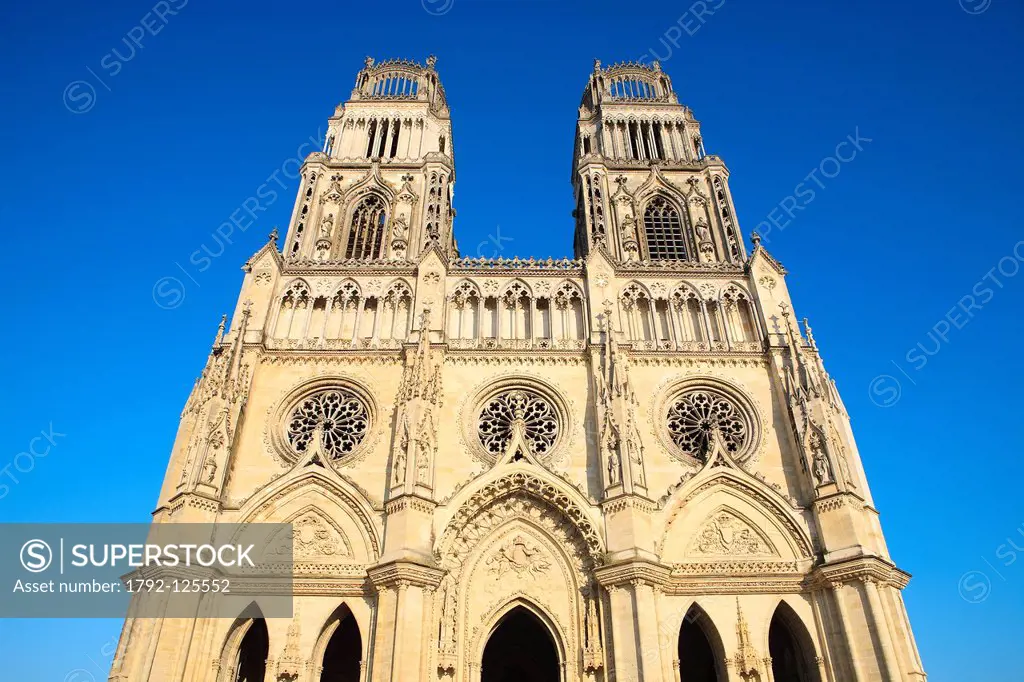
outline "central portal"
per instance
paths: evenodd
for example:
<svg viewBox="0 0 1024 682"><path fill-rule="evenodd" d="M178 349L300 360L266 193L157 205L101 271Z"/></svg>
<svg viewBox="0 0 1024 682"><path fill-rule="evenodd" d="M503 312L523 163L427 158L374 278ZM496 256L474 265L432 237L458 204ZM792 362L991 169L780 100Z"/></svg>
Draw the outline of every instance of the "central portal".
<svg viewBox="0 0 1024 682"><path fill-rule="evenodd" d="M482 662L482 682L560 682L558 655L551 635L546 626L529 610L518 605L504 616L492 633L485 647Z"/></svg>

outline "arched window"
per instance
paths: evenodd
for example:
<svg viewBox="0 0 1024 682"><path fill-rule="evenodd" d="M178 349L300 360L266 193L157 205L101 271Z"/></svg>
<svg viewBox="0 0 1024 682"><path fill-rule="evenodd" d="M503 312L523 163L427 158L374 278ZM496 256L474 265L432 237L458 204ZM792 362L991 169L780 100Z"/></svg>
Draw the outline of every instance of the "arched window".
<svg viewBox="0 0 1024 682"><path fill-rule="evenodd" d="M362 200L353 215L346 251L345 257L351 259L369 259L382 257L386 218L386 208L381 198L372 194Z"/></svg>
<svg viewBox="0 0 1024 682"><path fill-rule="evenodd" d="M679 213L673 205L662 197L657 197L648 204L644 214L644 227L646 239L648 259L653 260L663 259L668 260L687 260L686 239Z"/></svg>

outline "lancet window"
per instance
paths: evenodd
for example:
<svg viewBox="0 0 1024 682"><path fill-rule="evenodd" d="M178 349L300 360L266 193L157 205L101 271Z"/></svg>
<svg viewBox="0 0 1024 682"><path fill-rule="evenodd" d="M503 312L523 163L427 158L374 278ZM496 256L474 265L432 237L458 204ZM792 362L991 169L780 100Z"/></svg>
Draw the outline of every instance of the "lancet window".
<svg viewBox="0 0 1024 682"><path fill-rule="evenodd" d="M687 241L679 211L673 204L663 197L658 196L650 201L645 209L643 219L647 256L648 260L687 260Z"/></svg>
<svg viewBox="0 0 1024 682"><path fill-rule="evenodd" d="M369 194L358 205L353 214L346 247L345 258L350 259L372 259L384 257L385 228L387 219L387 211L384 201L378 196L374 194Z"/></svg>

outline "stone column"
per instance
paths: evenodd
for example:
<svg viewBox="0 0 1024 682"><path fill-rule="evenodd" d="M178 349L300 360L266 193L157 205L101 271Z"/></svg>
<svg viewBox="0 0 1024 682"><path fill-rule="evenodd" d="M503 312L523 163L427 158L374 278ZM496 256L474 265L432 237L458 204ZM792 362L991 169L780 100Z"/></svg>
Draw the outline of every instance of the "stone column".
<svg viewBox="0 0 1024 682"><path fill-rule="evenodd" d="M886 674L891 682L898 682L902 679L895 650L892 639L892 635L884 612L884 608L878 592L877 582L875 578L868 577L863 580L871 612L872 624L876 631L882 650L882 660Z"/></svg>
<svg viewBox="0 0 1024 682"><path fill-rule="evenodd" d="M864 674L860 668L858 651L850 629L851 624L849 611L846 607L843 595L845 584L841 582L832 582L831 586L838 609L839 616L844 636L850 656L850 664L853 675L852 682L858 682L865 679Z"/></svg>
<svg viewBox="0 0 1024 682"><path fill-rule="evenodd" d="M424 665L425 655L424 642L432 641L427 624L425 605L429 603L426 597L436 589L442 576L441 570L409 562L396 561L373 567L368 571L370 578L378 592L371 677L371 682L419 682L427 678Z"/></svg>
<svg viewBox="0 0 1024 682"><path fill-rule="evenodd" d="M610 606L610 615L614 655L612 663L612 668L618 679L628 679L627 675L638 670L637 655L633 633L632 607L630 595L627 590L620 586L612 586L608 587Z"/></svg>
<svg viewBox="0 0 1024 682"><path fill-rule="evenodd" d="M643 559L631 559L597 569L597 580L609 590L611 607L612 645L614 656L612 670L618 679L630 679L628 675L635 675L638 680L661 682L664 678L665 671L662 664L655 593L656 587L667 582L670 571L668 567Z"/></svg>

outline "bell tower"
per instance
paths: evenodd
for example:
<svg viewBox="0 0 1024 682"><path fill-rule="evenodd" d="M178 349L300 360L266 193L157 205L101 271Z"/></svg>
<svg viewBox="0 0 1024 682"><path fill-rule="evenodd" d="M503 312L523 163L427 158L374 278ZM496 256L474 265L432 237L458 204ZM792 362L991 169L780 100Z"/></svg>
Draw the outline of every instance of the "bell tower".
<svg viewBox="0 0 1024 682"><path fill-rule="evenodd" d="M425 66L409 60L394 59L377 62L367 56L348 101L338 106L329 122L323 151L307 158L299 193L284 246L285 261L303 265L340 265L373 262L416 261L429 245L437 245L446 255L455 256L456 247L452 232L454 169L451 120L442 84L435 69L436 57L430 56Z"/></svg>
<svg viewBox="0 0 1024 682"><path fill-rule="evenodd" d="M728 187L728 171L719 156L706 155L699 125L691 110L679 102L670 79L656 61L650 66L628 62L604 68L596 61L579 108L571 179L576 201L575 253L580 259L596 248L603 247L614 261L638 263L671 261L740 263L747 256L734 219L734 210Z"/></svg>

